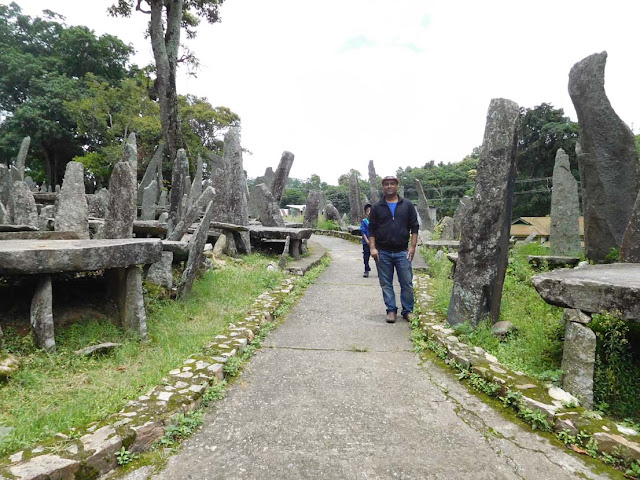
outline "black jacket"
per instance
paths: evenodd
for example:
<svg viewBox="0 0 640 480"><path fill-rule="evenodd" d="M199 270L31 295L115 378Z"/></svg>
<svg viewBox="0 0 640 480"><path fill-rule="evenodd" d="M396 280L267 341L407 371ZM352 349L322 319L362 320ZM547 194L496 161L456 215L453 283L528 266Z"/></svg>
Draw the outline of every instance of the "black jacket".
<svg viewBox="0 0 640 480"><path fill-rule="evenodd" d="M410 237L410 234L418 233L419 225L416 209L412 202L398 196L398 203L395 210L395 216L392 216L390 208L384 198L373 205L370 213L369 236L375 238L375 245L378 250L397 252L407 250Z"/></svg>

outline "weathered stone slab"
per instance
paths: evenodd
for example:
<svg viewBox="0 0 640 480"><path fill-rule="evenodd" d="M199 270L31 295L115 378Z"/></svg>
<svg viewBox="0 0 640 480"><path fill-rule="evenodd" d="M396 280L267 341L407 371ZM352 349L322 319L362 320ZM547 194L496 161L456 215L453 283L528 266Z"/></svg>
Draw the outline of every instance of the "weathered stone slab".
<svg viewBox="0 0 640 480"><path fill-rule="evenodd" d="M53 455L48 454L34 457L26 461L10 467L9 470L18 480L42 480L46 479L67 480L74 480L76 471L80 468L80 461L72 460Z"/></svg>
<svg viewBox="0 0 640 480"><path fill-rule="evenodd" d="M180 220L181 206L183 198L187 191L187 177L189 177L189 164L185 149L179 149L173 167L172 174L169 209L169 217L167 223L168 232L171 232Z"/></svg>
<svg viewBox="0 0 640 480"><path fill-rule="evenodd" d="M133 176L129 163L123 162L119 162L115 166L110 179L108 210L105 217L104 238L111 239L118 239L131 238L133 234L133 224L136 218L136 187L133 181Z"/></svg>
<svg viewBox="0 0 640 480"><path fill-rule="evenodd" d="M640 263L640 192L636 199L632 216L626 229L624 234L619 256L620 262L627 263Z"/></svg>
<svg viewBox="0 0 640 480"><path fill-rule="evenodd" d="M74 351L74 354L81 356L86 356L99 355L111 352L116 348L123 345L120 343L107 342L94 345L78 350Z"/></svg>
<svg viewBox="0 0 640 480"><path fill-rule="evenodd" d="M35 342L38 347L50 352L55 350L54 325L53 321L52 298L52 283L50 275L42 275L39 279L31 304L30 322L34 333Z"/></svg>
<svg viewBox="0 0 640 480"><path fill-rule="evenodd" d="M341 217L339 212L335 206L331 202L327 202L325 209L325 218L334 222L339 226L343 226L344 224Z"/></svg>
<svg viewBox="0 0 640 480"><path fill-rule="evenodd" d="M188 203L189 207L195 203L200 197L203 191L203 160L201 156L198 156L196 166L196 171L191 186ZM208 203L208 201L202 208L204 209Z"/></svg>
<svg viewBox="0 0 640 480"><path fill-rule="evenodd" d="M137 194L137 169L138 165L137 150L136 136L134 132L131 132L126 141L123 148L123 156L122 161L127 162L130 167L132 178L132 184L134 187L134 199Z"/></svg>
<svg viewBox="0 0 640 480"><path fill-rule="evenodd" d="M305 209L304 214L304 220L303 225L307 228L315 228L317 225L319 210L321 192L317 191L310 191L307 197Z"/></svg>
<svg viewBox="0 0 640 480"><path fill-rule="evenodd" d="M553 186L551 202L551 215L550 240L553 253L560 256L564 255L575 254L581 251L579 224L579 207L578 184L570 169L569 157L562 148L557 150L553 175Z"/></svg>
<svg viewBox="0 0 640 480"><path fill-rule="evenodd" d="M190 243L189 254L189 258L185 267L178 290L177 297L182 298L188 295L192 287L199 268L203 258L203 252L205 244L207 240L209 226L213 213L214 203L210 202L208 205L202 221L196 230L193 238Z"/></svg>
<svg viewBox="0 0 640 480"><path fill-rule="evenodd" d="M289 253L290 249L290 238L291 237L287 236L285 242L282 253L279 260L278 265L280 268L284 268L286 266Z"/></svg>
<svg viewBox="0 0 640 480"><path fill-rule="evenodd" d="M20 174L21 178L24 178L25 167L26 163L26 159L28 152L31 140L30 136L26 136L22 140L18 155L16 158L15 165L17 169Z"/></svg>
<svg viewBox="0 0 640 480"><path fill-rule="evenodd" d="M97 430L93 433L83 436L80 439L85 451L91 454L85 461L86 466L92 469L100 474L104 474L118 466L116 454L122 446L122 438L116 434L115 429L111 426L105 426Z"/></svg>
<svg viewBox="0 0 640 480"><path fill-rule="evenodd" d="M136 220L133 224L133 231L137 237L151 236L156 237L162 237L167 235L167 225L159 220Z"/></svg>
<svg viewBox="0 0 640 480"><path fill-rule="evenodd" d="M515 155L519 109L517 103L504 99L492 99L488 112L482 151L477 171L475 192L470 213L462 222L462 230L454 282L446 321L453 325L468 321L475 325L487 315L498 321L502 291L508 258L510 226L515 175Z"/></svg>
<svg viewBox="0 0 640 480"><path fill-rule="evenodd" d="M567 321L565 327L565 338L563 350L562 366L563 376L563 388L581 400L581 405L590 410L593 406L593 380L596 345L596 337L594 332L589 328L579 323Z"/></svg>
<svg viewBox="0 0 640 480"><path fill-rule="evenodd" d="M278 204L269 190L264 184L255 185L252 191L252 195L255 199L259 213L259 219L262 225L269 227L284 227L284 221L282 218Z"/></svg>
<svg viewBox="0 0 640 480"><path fill-rule="evenodd" d="M156 202L159 195L159 188L155 179L144 189L142 197L141 216L141 220L155 220L156 210Z"/></svg>
<svg viewBox="0 0 640 480"><path fill-rule="evenodd" d="M81 162L70 161L66 166L63 182L60 192L56 198L54 227L56 231L67 231L76 232L80 238L89 239L89 210L85 194L84 177L84 168Z"/></svg>
<svg viewBox="0 0 640 480"><path fill-rule="evenodd" d="M624 234L633 212L633 205L630 199L635 199L640 189L640 179L638 175L638 157L633 133L614 111L604 89L604 73L607 56L606 51L586 57L574 65L569 73L569 92L576 111L580 128L580 143L582 152L578 155L583 195L585 252L587 257L597 262L602 262L612 249L621 246Z"/></svg>
<svg viewBox="0 0 640 480"><path fill-rule="evenodd" d="M441 240L459 240L454 237L454 221L452 217L446 216L441 219L440 223L441 229Z"/></svg>
<svg viewBox="0 0 640 480"><path fill-rule="evenodd" d="M274 175L274 178L271 187L271 192L276 203L279 205L285 188L294 159L294 154L288 151L284 151L281 157L281 159Z"/></svg>
<svg viewBox="0 0 640 480"><path fill-rule="evenodd" d="M152 181L155 181L158 186L158 197L154 199L154 203L158 203L162 187L162 161L164 150L164 144L160 143L157 147L152 158L149 163L139 186L137 196L137 204L140 205L142 204L144 189L150 185Z"/></svg>
<svg viewBox="0 0 640 480"><path fill-rule="evenodd" d="M198 218L203 209L212 201L214 200L215 192L213 188L209 186L205 190L191 206L180 221L175 227L173 231L167 236L167 240L174 241L179 241L191 226Z"/></svg>
<svg viewBox="0 0 640 480"><path fill-rule="evenodd" d="M612 264L608 265L591 265L576 269L564 269L536 275L532 278L532 282L537 291L547 303L592 313L611 312L619 312L622 319L627 320L640 321L640 264Z"/></svg>
<svg viewBox="0 0 640 480"><path fill-rule="evenodd" d="M350 177L349 184L349 192L350 214L350 220L352 224L359 224L364 216L363 211L361 197L361 193L359 185L358 178L354 171Z"/></svg>
<svg viewBox="0 0 640 480"><path fill-rule="evenodd" d="M4 164L0 162L0 201L3 205L7 206L9 201L10 195L10 191L12 182L10 180L10 175L8 167Z"/></svg>
<svg viewBox="0 0 640 480"><path fill-rule="evenodd" d="M9 201L7 206L11 217L12 224L17 225L26 225L37 229L38 225L38 217L37 208L32 193L24 182L20 181L12 183Z"/></svg>
<svg viewBox="0 0 640 480"><path fill-rule="evenodd" d="M432 240L430 241L424 242L424 245L430 248L438 248L442 247L450 249L458 249L460 245L460 241L456 240Z"/></svg>
<svg viewBox="0 0 640 480"><path fill-rule="evenodd" d="M284 240L288 237L297 240L309 239L312 233L312 229L308 228L290 228L250 226L249 229L252 240L267 239L280 239Z"/></svg>
<svg viewBox="0 0 640 480"><path fill-rule="evenodd" d="M256 178L253 183L253 185L257 185L262 183L266 185L269 191L271 191L271 189L275 175L273 169L269 166L265 171L265 175ZM249 216L253 218L258 218L259 212L258 205L254 196L250 192L249 201Z"/></svg>
<svg viewBox="0 0 640 480"><path fill-rule="evenodd" d="M91 271L123 267L142 264L151 264L161 260L162 242L157 239L113 239L111 240L8 240L0 242L0 274L31 274L54 273L69 271Z"/></svg>
<svg viewBox="0 0 640 480"><path fill-rule="evenodd" d="M453 239L457 240L460 238L463 219L465 219L470 212L473 200L468 196L466 195L461 198L457 207L454 213L453 220Z"/></svg>
<svg viewBox="0 0 640 480"><path fill-rule="evenodd" d="M433 231L434 227L431 221L429 213L429 207L428 202L421 183L418 179L415 179L415 186L418 196L418 200L417 209L420 221L420 230Z"/></svg>
<svg viewBox="0 0 640 480"><path fill-rule="evenodd" d="M379 189L379 183L374 164L373 160L370 160L368 164L368 179L370 187L370 203L373 204L380 200Z"/></svg>
<svg viewBox="0 0 640 480"><path fill-rule="evenodd" d="M183 261L188 259L189 253L189 242L185 241L174 241L162 240L163 251L172 253L175 261Z"/></svg>
<svg viewBox="0 0 640 480"><path fill-rule="evenodd" d="M527 256L528 262L532 265L539 266L546 265L552 268L558 267L575 266L580 262L580 259L577 257L554 255L531 255Z"/></svg>
<svg viewBox="0 0 640 480"><path fill-rule="evenodd" d="M172 264L173 263L174 255L171 251L163 251L161 260L151 265L147 273L147 281L163 287L169 289L173 287Z"/></svg>
<svg viewBox="0 0 640 480"><path fill-rule="evenodd" d="M89 217L98 218L105 218L108 207L109 195L108 191L105 187L95 194L87 194L86 197L88 208Z"/></svg>

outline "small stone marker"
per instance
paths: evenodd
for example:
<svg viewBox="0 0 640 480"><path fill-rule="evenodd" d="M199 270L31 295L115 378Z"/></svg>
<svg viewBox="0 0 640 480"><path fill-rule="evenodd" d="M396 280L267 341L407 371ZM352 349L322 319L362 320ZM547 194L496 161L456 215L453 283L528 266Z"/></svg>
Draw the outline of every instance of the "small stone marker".
<svg viewBox="0 0 640 480"><path fill-rule="evenodd" d="M52 286L51 275L46 274L39 277L35 292L32 299L30 319L32 328L34 333L35 342L38 347L50 352L55 351L54 326L52 304Z"/></svg>
<svg viewBox="0 0 640 480"><path fill-rule="evenodd" d="M571 317L565 316L566 321L565 328L565 337L561 367L563 372L563 388L575 396L581 399L581 405L590 410L593 406L593 380L596 346L596 337L594 332L582 323L571 321Z"/></svg>
<svg viewBox="0 0 640 480"><path fill-rule="evenodd" d="M569 157L561 148L557 150L553 175L553 186L551 202L551 215L550 240L553 253L561 256L579 253L581 249L579 226L579 208L578 185L570 169Z"/></svg>
<svg viewBox="0 0 640 480"><path fill-rule="evenodd" d="M60 193L56 196L55 205L55 214L54 227L55 231L68 231L77 233L80 239L89 239L89 209L85 194L84 175L84 168L82 163L74 161L70 161L66 166L62 187Z"/></svg>
<svg viewBox="0 0 640 480"><path fill-rule="evenodd" d="M284 268L286 265L288 259L290 247L290 243L291 239L288 235L285 240L285 245L284 243L283 251L280 257L278 265L280 268Z"/></svg>
<svg viewBox="0 0 640 480"><path fill-rule="evenodd" d="M466 322L476 325L488 314L495 322L499 317L501 296L508 258L510 225L515 177L515 156L519 108L516 103L505 99L492 99L488 112L481 157L477 169L476 183L472 206L468 215L463 221L453 288L446 321L453 325Z"/></svg>

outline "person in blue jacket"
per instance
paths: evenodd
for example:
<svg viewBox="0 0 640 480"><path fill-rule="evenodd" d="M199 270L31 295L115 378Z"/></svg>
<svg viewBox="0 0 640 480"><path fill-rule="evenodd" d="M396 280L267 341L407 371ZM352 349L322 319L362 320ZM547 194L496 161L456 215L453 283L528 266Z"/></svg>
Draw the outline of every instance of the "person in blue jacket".
<svg viewBox="0 0 640 480"><path fill-rule="evenodd" d="M370 214L369 233L370 253L376 262L377 270L387 314L386 319L387 323L395 323L397 310L395 294L393 286L394 268L397 273L401 291L402 317L410 322L414 304L414 299L412 282L413 276L411 261L414 257L417 245L419 224L415 207L412 202L398 195L398 179L394 176L389 176L382 179L384 197L373 205Z"/></svg>
<svg viewBox="0 0 640 480"><path fill-rule="evenodd" d="M360 230L362 237L363 252L364 268L364 272L363 277L367 278L371 269L369 264L370 256L369 226L369 217L372 205L368 203L364 207L364 211L365 217L361 223Z"/></svg>

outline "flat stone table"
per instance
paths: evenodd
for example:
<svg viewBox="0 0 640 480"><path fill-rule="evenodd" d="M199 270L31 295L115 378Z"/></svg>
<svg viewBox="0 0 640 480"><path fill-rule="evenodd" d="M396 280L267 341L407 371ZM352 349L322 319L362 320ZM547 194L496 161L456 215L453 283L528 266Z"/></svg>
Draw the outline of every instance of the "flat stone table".
<svg viewBox="0 0 640 480"><path fill-rule="evenodd" d="M290 239L290 255L295 259L299 259L302 248L302 241L310 238L312 232L312 228L297 228L275 227L254 226L250 224L249 231L252 244L253 243L259 244L266 240L285 240L288 236Z"/></svg>
<svg viewBox="0 0 640 480"><path fill-rule="evenodd" d="M625 264L595 265L572 269L563 269L536 275L532 279L532 283L538 292L547 303L565 308L565 338L562 363L563 377L563 388L582 400L583 406L591 408L593 401L593 376L595 359L596 337L592 330L586 326L591 320L590 314L610 312L626 321L640 322L640 264Z"/></svg>
<svg viewBox="0 0 640 480"><path fill-rule="evenodd" d="M141 271L135 266L155 263L161 259L162 251L162 242L156 239L109 239L105 240L7 240L0 242L0 275L38 275L38 282L31 306L31 321L37 346L50 351L55 348L52 302L52 288L51 273L106 270L105 274L109 280L111 292L117 302L121 324L125 329L135 331L144 339L146 335L146 316L143 300Z"/></svg>
<svg viewBox="0 0 640 480"><path fill-rule="evenodd" d="M450 250L458 250L460 241L454 240L431 240L429 241L423 242L423 245L432 248L446 248Z"/></svg>

